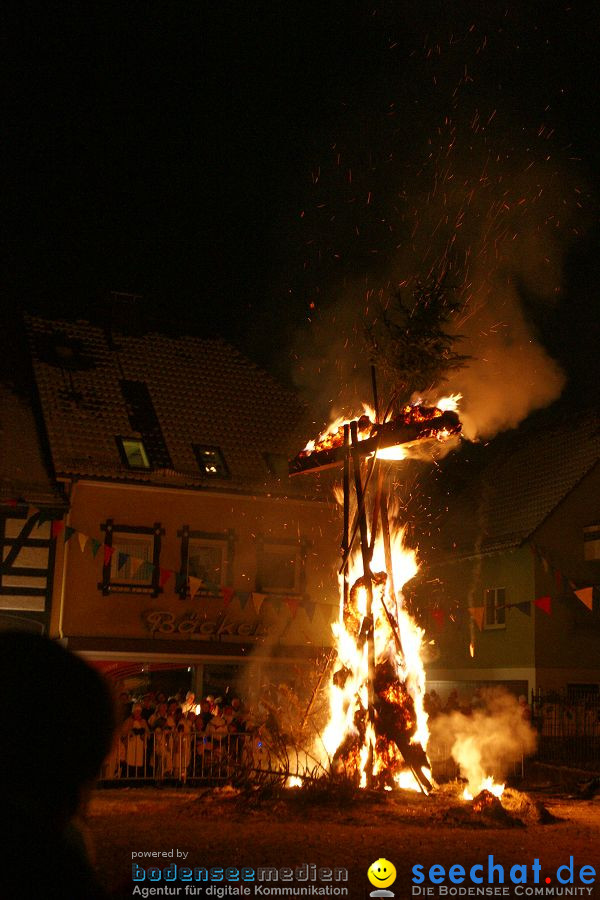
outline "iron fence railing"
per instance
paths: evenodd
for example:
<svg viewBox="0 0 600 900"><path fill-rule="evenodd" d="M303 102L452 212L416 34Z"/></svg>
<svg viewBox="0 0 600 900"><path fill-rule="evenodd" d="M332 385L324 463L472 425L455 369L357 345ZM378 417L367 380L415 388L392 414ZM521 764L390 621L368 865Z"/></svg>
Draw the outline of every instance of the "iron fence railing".
<svg viewBox="0 0 600 900"><path fill-rule="evenodd" d="M183 782L190 780L205 781L225 781L231 778L235 770L246 761L252 745L249 734L229 734L210 737L198 732L160 731L152 732L132 732L118 737L102 768L100 780L106 782L126 780L138 782L172 780Z"/></svg>
<svg viewBox="0 0 600 900"><path fill-rule="evenodd" d="M537 759L544 762L587 767L594 763L600 766L600 697L597 693L572 696L567 692L544 692L540 690L533 694L532 711L532 720L538 732L538 746Z"/></svg>

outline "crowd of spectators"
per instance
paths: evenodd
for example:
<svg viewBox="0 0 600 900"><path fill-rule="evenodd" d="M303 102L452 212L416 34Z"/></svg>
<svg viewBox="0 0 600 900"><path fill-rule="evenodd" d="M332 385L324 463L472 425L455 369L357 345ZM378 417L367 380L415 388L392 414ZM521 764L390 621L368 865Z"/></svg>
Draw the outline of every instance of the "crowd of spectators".
<svg viewBox="0 0 600 900"><path fill-rule="evenodd" d="M485 710L486 700L481 689L477 688L470 697L460 697L456 689L451 690L444 702L435 689L423 694L424 709L430 719L434 719L441 715L451 715L455 713L460 713L465 716L470 716L477 711ZM527 721L531 721L532 715L531 708L524 695L519 695L518 702L522 718Z"/></svg>
<svg viewBox="0 0 600 900"><path fill-rule="evenodd" d="M240 741L248 726L248 714L239 697L233 696L226 702L222 698L208 695L198 703L194 694L189 691L169 697L163 692L149 692L140 698L132 699L128 693L122 692L119 697L120 726L112 766L122 777L175 776L181 778L187 773L196 770L196 761L204 769L206 761L221 755L225 745L228 751Z"/></svg>

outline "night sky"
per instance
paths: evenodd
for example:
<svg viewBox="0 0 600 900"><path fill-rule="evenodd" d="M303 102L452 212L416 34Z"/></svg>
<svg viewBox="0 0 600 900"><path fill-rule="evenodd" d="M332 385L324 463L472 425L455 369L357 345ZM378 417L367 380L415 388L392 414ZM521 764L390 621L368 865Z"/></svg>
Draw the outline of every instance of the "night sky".
<svg viewBox="0 0 600 900"><path fill-rule="evenodd" d="M422 274L423 244L414 249L415 271L407 273L405 250L448 158L458 173L476 174L484 157L494 161L496 177L504 164L506 182L541 172L543 228L551 227L557 260L549 263L559 290L539 281L526 275L519 286L524 312L541 342L570 375L570 391L590 391L597 382L597 301L599 277L597 212L600 135L598 105L598 11L596 3L434 2L216 3L180 1L159 3L59 4L44 11L16 3L8 25L9 90L3 130L5 155L3 296L10 308L92 317L110 289L144 294L149 310L197 332L224 335L284 379L298 363L304 336L323 324L345 290L356 297L356 285L389 293L405 278ZM468 251L465 243L454 258L458 268ZM511 185L509 203L520 203ZM538 229L535 209L528 227Z"/></svg>

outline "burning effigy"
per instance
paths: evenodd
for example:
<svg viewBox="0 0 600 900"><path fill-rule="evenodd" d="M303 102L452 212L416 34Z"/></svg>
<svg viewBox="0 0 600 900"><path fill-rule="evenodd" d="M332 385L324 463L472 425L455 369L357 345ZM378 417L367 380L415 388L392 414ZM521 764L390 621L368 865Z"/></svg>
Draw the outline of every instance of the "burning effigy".
<svg viewBox="0 0 600 900"><path fill-rule="evenodd" d="M430 793L433 783L426 751L428 737L427 718L423 705L425 681L421 650L424 633L404 607L402 588L419 570L415 552L403 546L403 529L391 527L388 489L380 461L407 458L413 448L426 442L445 442L460 434L461 424L455 407L457 398L448 398L433 407L418 403L404 406L397 415L378 421L377 413L367 407L359 418L337 421L314 442L309 442L290 464L290 474L312 473L343 464L342 500L344 513L339 620L333 624L335 662L329 688L330 716L321 740L333 771L343 771L363 787L392 790L396 786Z"/></svg>

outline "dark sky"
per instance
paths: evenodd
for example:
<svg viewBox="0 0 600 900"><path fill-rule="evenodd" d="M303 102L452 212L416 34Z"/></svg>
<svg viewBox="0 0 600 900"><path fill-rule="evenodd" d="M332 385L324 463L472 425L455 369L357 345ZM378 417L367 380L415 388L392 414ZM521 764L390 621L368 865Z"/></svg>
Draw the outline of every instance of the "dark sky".
<svg viewBox="0 0 600 900"><path fill-rule="evenodd" d="M545 345L571 371L573 384L597 378L597 199L600 135L598 107L598 15L596 3L446 2L200 2L166 0L162 3L56 4L49 11L17 3L7 24L9 86L3 133L5 154L3 296L9 305L88 317L109 290L143 292L152 310L232 339L261 361L284 373L296 333L350 280L389 285L394 255L410 238L411 189L420 177L422 197L432 176L422 168L454 132L459 149L477 114L486 127L485 152L512 155L509 169L528 154L541 163L547 149L557 167L553 183L557 210L569 207L568 238L561 250L565 276L559 301L543 312L525 296ZM480 152L464 146L465 166Z"/></svg>

